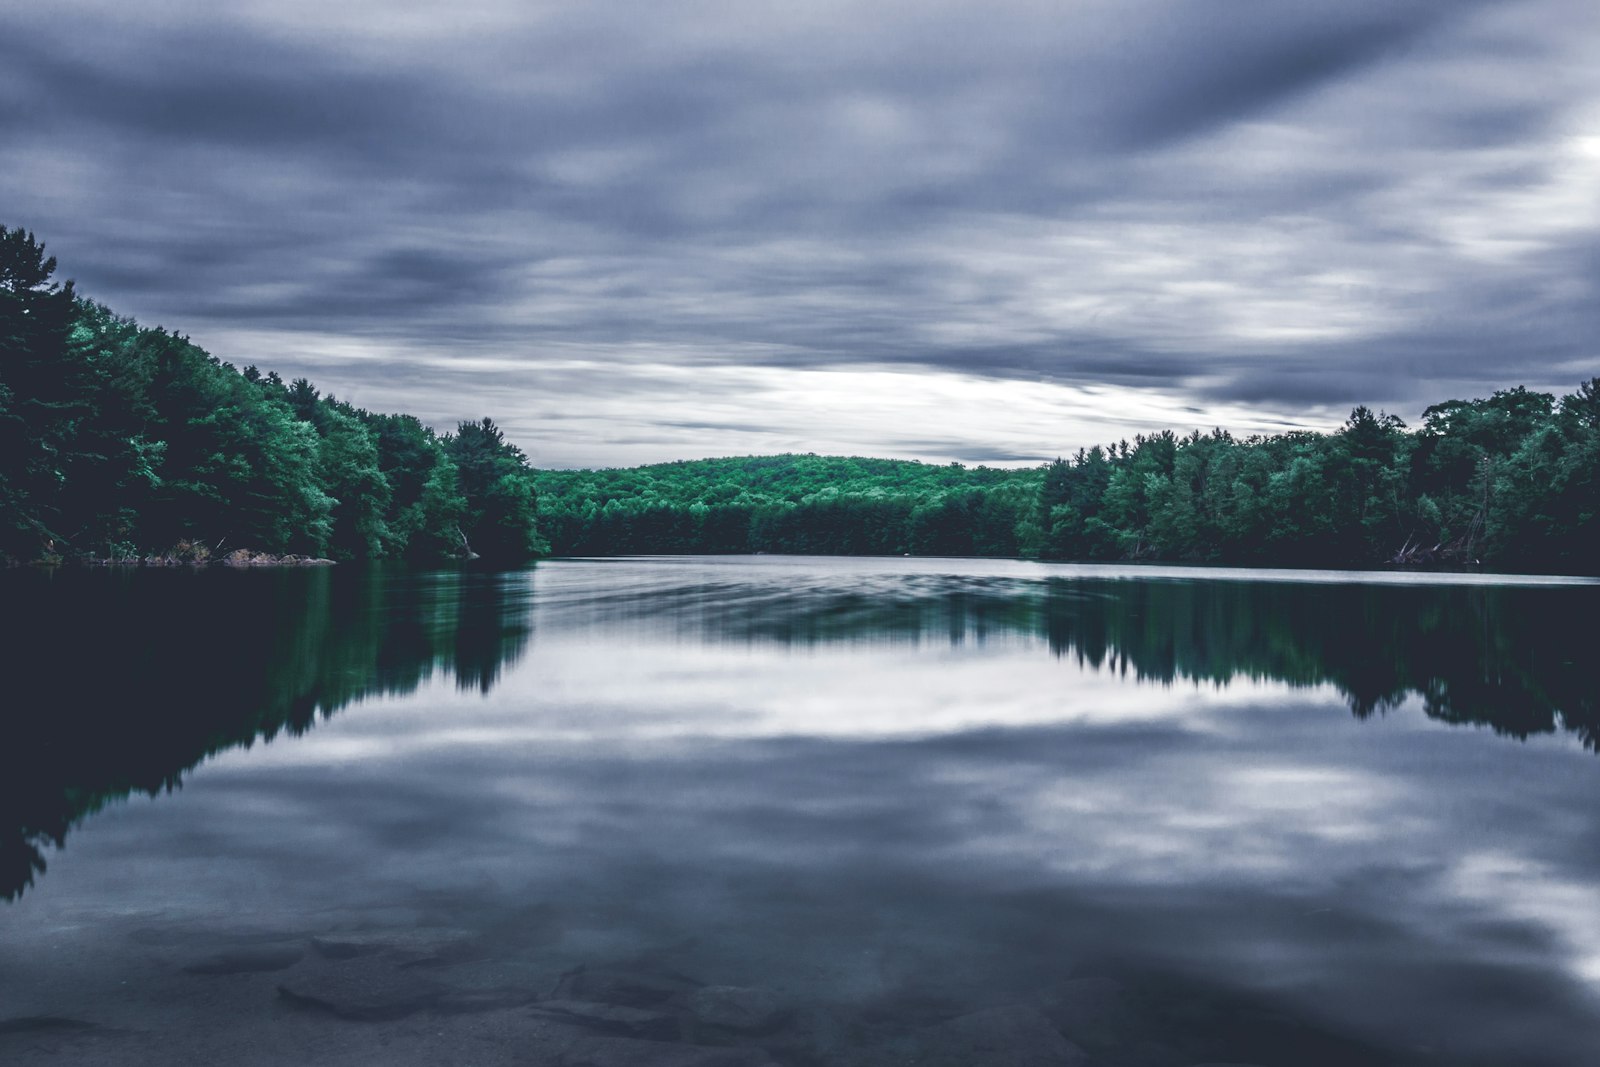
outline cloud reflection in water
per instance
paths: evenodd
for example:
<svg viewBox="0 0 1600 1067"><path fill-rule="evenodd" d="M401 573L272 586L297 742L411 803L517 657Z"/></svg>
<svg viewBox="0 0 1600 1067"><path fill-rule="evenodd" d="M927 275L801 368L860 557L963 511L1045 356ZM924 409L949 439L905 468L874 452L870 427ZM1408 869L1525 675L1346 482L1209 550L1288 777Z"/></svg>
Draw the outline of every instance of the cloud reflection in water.
<svg viewBox="0 0 1600 1067"><path fill-rule="evenodd" d="M112 906L161 910L164 924L224 925L241 914L307 933L392 913L496 933L496 963L545 988L565 969L658 949L681 972L862 1012L888 1003L893 1018L1018 1002L1075 975L1117 975L1140 991L1148 1012L1241 992L1375 1053L1372 1062L1577 1064L1598 1039L1593 831L1599 780L1589 751L1595 692L1558 620L1595 601L1593 587L1434 587L1109 579L1006 565L896 561L616 562L557 562L505 580L517 632L536 634L487 690L437 676L329 719L294 741L222 752L188 777L182 794L112 809L84 825L11 915L107 957L108 974L133 965L100 933L63 933ZM57 1010L27 980L54 972L47 952L0 986L39 1013ZM1185 1065L1184 1053L1218 1049L1174 1024L1145 1063ZM1522 743L1429 720L1481 723Z"/></svg>

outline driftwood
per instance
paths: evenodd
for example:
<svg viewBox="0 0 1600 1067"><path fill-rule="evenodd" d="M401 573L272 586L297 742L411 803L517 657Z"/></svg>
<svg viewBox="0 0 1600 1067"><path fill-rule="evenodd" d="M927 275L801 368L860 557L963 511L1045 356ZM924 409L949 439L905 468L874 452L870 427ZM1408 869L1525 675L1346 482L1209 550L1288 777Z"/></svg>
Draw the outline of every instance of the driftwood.
<svg viewBox="0 0 1600 1067"><path fill-rule="evenodd" d="M1469 535L1449 542L1441 542L1430 545L1425 541L1417 542L1414 537L1409 537L1403 546L1388 561L1391 566L1426 566L1435 565L1458 566L1476 566L1482 563L1473 553L1473 537Z"/></svg>
<svg viewBox="0 0 1600 1067"><path fill-rule="evenodd" d="M472 550L466 536L458 523L455 529L461 544L461 552L459 558L463 560L474 560L479 558L478 554Z"/></svg>

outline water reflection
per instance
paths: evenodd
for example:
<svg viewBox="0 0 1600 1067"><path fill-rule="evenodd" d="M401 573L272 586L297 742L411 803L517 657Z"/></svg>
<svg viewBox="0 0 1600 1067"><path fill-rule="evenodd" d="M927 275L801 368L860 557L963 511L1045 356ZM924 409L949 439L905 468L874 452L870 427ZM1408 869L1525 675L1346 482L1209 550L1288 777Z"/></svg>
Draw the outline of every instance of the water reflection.
<svg viewBox="0 0 1600 1067"><path fill-rule="evenodd" d="M219 751L308 730L317 720L368 696L411 692L437 672L453 676L460 687L488 693L504 668L519 658L530 639L527 588L519 576L467 572L411 574L343 568L238 572L64 572L7 575L7 614L18 622L3 651L9 713L0 722L0 896L15 897L45 869L44 844L62 845L70 827L108 803L134 793L154 794L178 788L187 770Z"/></svg>
<svg viewBox="0 0 1600 1067"><path fill-rule="evenodd" d="M845 1065L1081 1062L1068 1038L1106 1067L1581 1064L1600 1043L1600 858L1593 846L1600 777L1568 729L1589 743L1595 687L1576 670L1596 587L1302 583L927 561L671 560L551 563L525 575L149 575L158 585L66 590L48 628L137 633L100 680L62 676L93 658L29 635L26 739L43 758L34 802L21 826L183 777L184 793L86 819L45 880L0 912L0 1060L157 1064L249 1047L257 1062L358 1062L382 1041L397 1062L450 1062L468 1048L491 1062ZM158 599L187 624L176 642L150 622ZM231 748L317 723L291 744ZM1525 745L1437 720L1484 722ZM370 694L370 706L328 719L326 710Z"/></svg>
<svg viewBox="0 0 1600 1067"><path fill-rule="evenodd" d="M62 843L69 827L116 798L177 788L187 770L220 750L308 730L316 720L368 695L408 693L439 671L453 676L458 686L486 693L528 645L535 603L556 630L784 646L976 644L1036 638L1055 655L1141 682L1264 680L1339 688L1357 718L1381 714L1417 694L1433 720L1484 725L1513 738L1570 730L1592 751L1600 746L1600 680L1586 665L1599 590L1593 586L1457 585L1216 580L1202 572L1132 570L1113 578L978 562L956 571L929 570L923 561L798 566L795 561L655 561L655 565L579 562L547 572L536 587L522 574L366 570L22 575L8 577L12 617L29 620L3 649L14 711L0 726L0 895L15 897L46 867L41 846Z"/></svg>
<svg viewBox="0 0 1600 1067"><path fill-rule="evenodd" d="M1125 569L1119 578L1098 577L1093 568L1069 578L1051 576L1052 568L1031 568L1019 577L1013 565L992 565L999 574L942 573L880 565L877 569L804 571L785 564L745 566L679 561L663 564L640 591L635 574L616 596L604 595L606 564L590 564L584 597L564 598L558 581L541 594L567 624L658 635L690 631L707 641L808 646L833 643L974 644L1020 638L1042 638L1053 654L1144 682L1270 680L1303 687L1336 685L1355 715L1364 720L1420 695L1428 716L1444 722L1487 725L1497 733L1520 739L1565 729L1594 751L1600 744L1600 679L1589 666L1600 586L1585 583L1435 584L1426 576L1374 582L1365 575L1317 575L1317 581L1219 579L1205 571Z"/></svg>

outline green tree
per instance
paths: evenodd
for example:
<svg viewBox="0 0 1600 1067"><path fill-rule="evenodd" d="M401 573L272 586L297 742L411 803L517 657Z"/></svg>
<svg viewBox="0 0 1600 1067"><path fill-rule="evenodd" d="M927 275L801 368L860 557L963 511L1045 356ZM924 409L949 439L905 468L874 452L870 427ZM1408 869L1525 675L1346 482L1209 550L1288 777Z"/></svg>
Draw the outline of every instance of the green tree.
<svg viewBox="0 0 1600 1067"><path fill-rule="evenodd" d="M0 551L31 555L41 545L60 548L65 535L58 527L60 496L66 482L79 424L85 415L83 369L72 357L69 342L74 310L73 282L53 282L56 261L30 231L0 227L0 513L5 517L0 536Z"/></svg>
<svg viewBox="0 0 1600 1067"><path fill-rule="evenodd" d="M546 550L537 528L537 497L533 475L521 450L505 441L503 433L487 416L479 422L460 422L456 435L446 438L446 449L455 464L465 504L461 525L463 534L473 551L487 558L499 560L522 559Z"/></svg>

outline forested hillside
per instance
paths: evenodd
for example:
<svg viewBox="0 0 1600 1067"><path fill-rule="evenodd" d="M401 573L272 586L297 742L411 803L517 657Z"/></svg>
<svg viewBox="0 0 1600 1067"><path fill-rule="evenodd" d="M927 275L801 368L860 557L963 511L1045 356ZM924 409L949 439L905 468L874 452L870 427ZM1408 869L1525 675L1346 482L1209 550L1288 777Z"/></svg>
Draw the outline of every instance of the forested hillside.
<svg viewBox="0 0 1600 1067"><path fill-rule="evenodd" d="M784 455L677 462L620 470L538 472L543 528L560 554L656 552L986 555L1017 555L1017 518L1032 506L1040 480L1038 470L1008 470L880 459Z"/></svg>
<svg viewBox="0 0 1600 1067"><path fill-rule="evenodd" d="M1600 385L1600 378L1561 398L1516 387L1476 401L1449 401L1429 407L1415 432L1398 419L1359 407L1335 434L1299 432L1240 440L1223 431L1143 436L1021 471L812 456L750 457L599 471L543 471L538 474L544 526L557 553L726 552L902 553L1316 566L1435 565L1594 573L1600 565Z"/></svg>
<svg viewBox="0 0 1600 1067"><path fill-rule="evenodd" d="M1023 522L1028 547L1050 558L1188 560L1214 562L1313 565L1443 564L1520 570L1594 572L1600 565L1600 481L1600 380L1592 380L1562 399L1516 387L1476 401L1447 401L1425 409L1421 426L1410 433L1399 419L1358 407L1338 431L1329 435L1301 432L1240 441L1221 431L1176 438L1168 432L1107 449L1092 449L1047 467L1036 508Z"/></svg>
<svg viewBox="0 0 1600 1067"><path fill-rule="evenodd" d="M52 280L55 263L30 233L0 228L0 559L124 559L146 553L193 560L239 548L350 558L483 556L512 562L535 554L728 553L927 554L1317 566L1427 565L1600 573L1600 378L1563 397L1515 387L1472 401L1450 400L1427 408L1417 428L1359 406L1338 431L1237 439L1224 431L1153 434L1022 471L877 459L790 455L676 462L623 470L536 471L487 417L439 435L412 416L371 413L319 392L311 383L223 363L178 334L138 326Z"/></svg>
<svg viewBox="0 0 1600 1067"><path fill-rule="evenodd" d="M433 559L470 554L516 560L540 551L532 476L523 456L487 418L440 436L410 415L374 414L318 392L311 383L223 363L179 334L139 326L52 279L56 264L30 232L0 228L0 559L123 559L150 552L191 562L238 549L352 559L387 556Z"/></svg>

